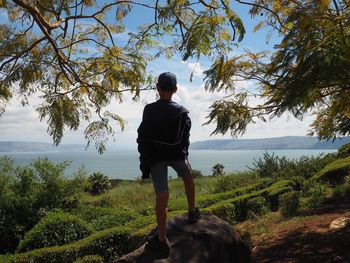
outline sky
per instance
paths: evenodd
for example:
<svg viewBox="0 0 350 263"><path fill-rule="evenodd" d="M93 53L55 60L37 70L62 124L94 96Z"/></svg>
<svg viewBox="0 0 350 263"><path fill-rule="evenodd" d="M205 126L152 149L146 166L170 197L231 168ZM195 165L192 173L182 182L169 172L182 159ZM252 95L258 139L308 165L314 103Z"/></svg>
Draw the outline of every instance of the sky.
<svg viewBox="0 0 350 263"><path fill-rule="evenodd" d="M165 71L171 71L177 75L178 83L178 90L172 99L189 109L192 121L191 142L213 139L225 139L232 138L229 134L210 136L215 127L214 124L202 126L207 121L206 117L210 111L209 107L212 103L226 95L222 93L212 93L204 91L203 72L210 65L208 59L203 59L198 62L194 61L183 62L178 55L168 61L164 56L149 64L148 70L157 75ZM40 99L36 96L32 96L29 100L29 105L23 107L18 99L12 99L0 120L0 141L15 141L52 142L52 138L48 135L46 121L40 122L38 113L34 110L40 103ZM107 147L128 148L136 148L137 129L141 121L143 108L146 104L157 100L155 91L142 92L138 102L132 101L131 96L125 95L123 104L113 103L106 108L119 115L127 121L124 131L116 130L115 141L109 140ZM289 114L285 114L268 122L259 122L249 125L245 134L241 138L245 139L252 138L265 138L285 136L305 136L313 119L311 116L307 116L301 121L296 119ZM246 30L245 38L240 44L240 48L247 48L254 51L271 50L277 36L272 36L270 43L266 41L266 30L257 33L253 33L253 28L260 21L257 19L251 20L246 7L239 5L235 9L243 20ZM86 144L83 132L88 123L82 122L77 131L66 130L62 144ZM134 12L126 21L126 28L131 31L135 29L135 25L146 19L141 12ZM243 82L241 87L254 88L254 82ZM6 23L6 16L0 9L0 23ZM193 81L189 81L192 70L194 74ZM241 52L238 48L232 52Z"/></svg>

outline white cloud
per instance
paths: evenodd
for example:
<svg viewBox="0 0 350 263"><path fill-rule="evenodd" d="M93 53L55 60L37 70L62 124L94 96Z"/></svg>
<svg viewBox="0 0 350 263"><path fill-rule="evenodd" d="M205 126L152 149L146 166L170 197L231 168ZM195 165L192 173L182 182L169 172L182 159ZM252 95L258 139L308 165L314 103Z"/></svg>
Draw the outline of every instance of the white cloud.
<svg viewBox="0 0 350 263"><path fill-rule="evenodd" d="M204 75L203 73L204 71L204 70L199 62L195 62L183 61L181 62L186 65L190 70L192 73L193 71L193 76L198 77L202 77L203 79Z"/></svg>
<svg viewBox="0 0 350 263"><path fill-rule="evenodd" d="M215 124L201 126L207 121L206 117L210 112L210 107L215 101L220 99L227 95L225 92L215 92L213 93L205 91L203 82L199 77L202 73L203 64L196 65L191 62L186 62L185 65L177 58L172 60L161 59L156 63L152 63L150 69L156 74L165 71L172 71L177 75L178 81L178 91L174 96L174 100L189 109L192 122L191 141L204 140L218 138L231 138L230 134L210 136L211 132L215 129ZM5 113L0 119L0 140L41 141L52 142L52 138L47 133L47 129L46 120L40 123L38 113L33 109L42 102L38 96L32 96L30 99L30 106L22 107L19 100L12 99ZM136 148L137 129L141 121L143 109L146 103L150 103L156 100L156 91L141 92L140 100L136 102L132 100L132 94L125 94L123 104L113 102L105 109L119 115L127 121L124 132L120 132L120 127L115 126L116 134L116 142L110 140L109 145L116 145L120 147ZM291 117L286 114L267 123L261 122L249 125L243 138L254 138L271 137L291 135L305 135L312 120L312 117L308 117L302 122ZM74 131L66 130L62 143L85 143L83 132L88 124L87 122L82 122L78 130ZM254 86L253 82L242 81L237 84L237 90L247 89L252 90ZM189 82L190 71L197 67L196 75L193 82ZM256 99L251 99L252 105L260 102Z"/></svg>
<svg viewBox="0 0 350 263"><path fill-rule="evenodd" d="M47 133L46 121L40 122L38 114L34 109L41 101L38 97L31 96L30 101L30 105L25 107L21 105L19 100L12 100L4 115L0 119L0 140L33 141L39 141L52 142L52 138ZM231 138L230 134L210 136L211 132L215 129L215 124L205 125L201 125L207 121L206 116L209 114L212 103L228 94L221 92L210 93L204 90L203 86L199 87L188 85L179 85L178 91L174 96L174 100L189 109L192 121L191 142L202 140L225 138ZM126 95L122 104L115 102L108 106L107 110L111 111L119 115L127 121L124 132L120 131L119 127L115 127L116 133L116 141L110 140L108 145L114 145L120 148L136 148L137 129L141 121L143 109L146 104L155 101L156 95L154 91L150 91L141 94L141 98L138 102L133 101L131 95ZM306 135L309 125L313 118L308 115L302 122L285 113L281 118L276 118L265 123L260 121L255 124L249 124L247 130L242 138L257 138L272 137L292 135ZM88 123L83 121L77 131L66 130L62 143L85 143L83 132Z"/></svg>

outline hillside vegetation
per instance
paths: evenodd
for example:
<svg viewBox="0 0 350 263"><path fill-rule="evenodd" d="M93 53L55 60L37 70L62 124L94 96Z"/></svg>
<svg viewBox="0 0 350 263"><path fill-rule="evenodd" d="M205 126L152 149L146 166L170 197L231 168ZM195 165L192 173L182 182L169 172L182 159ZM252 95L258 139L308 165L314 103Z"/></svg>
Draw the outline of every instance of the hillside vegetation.
<svg viewBox="0 0 350 263"><path fill-rule="evenodd" d="M154 198L152 184L148 181L135 181L111 180L112 187L101 195L92 195L88 176L84 170L78 170L71 179L64 178L63 173L68 163L53 164L48 159L40 159L25 167L18 167L11 158L3 157L0 161L0 227L1 255L0 260L7 262L74 262L90 255L108 262L118 258L144 243L150 230L155 227ZM314 157L303 157L297 160L290 160L265 153L264 157L254 162L250 170L242 173L213 176L202 176L196 171L197 206L204 212L211 213L235 225L248 219L262 218L272 212L280 214L282 218L288 219L297 216L304 209L318 207L329 195L341 196L350 192L349 181L350 157L343 151L336 154L321 155ZM169 217L187 212L187 205L181 179L169 179L170 190ZM67 224L71 225L67 232Z"/></svg>

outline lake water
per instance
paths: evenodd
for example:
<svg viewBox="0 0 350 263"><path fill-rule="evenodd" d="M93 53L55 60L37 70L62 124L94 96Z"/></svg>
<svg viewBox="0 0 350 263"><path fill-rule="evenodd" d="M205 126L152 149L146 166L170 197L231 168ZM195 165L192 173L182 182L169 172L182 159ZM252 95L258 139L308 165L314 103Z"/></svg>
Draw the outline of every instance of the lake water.
<svg viewBox="0 0 350 263"><path fill-rule="evenodd" d="M139 169L139 154L135 151L129 150L121 151L107 152L101 155L95 152L60 152L12 153L0 153L0 156L6 155L11 157L20 165L26 165L40 157L47 157L54 162L60 162L66 160L71 161L71 165L66 169L65 175L70 176L76 170L83 165L89 174L94 172L99 171L111 178L130 179L134 179L141 175ZM255 160L263 157L265 150L191 150L189 160L193 169L199 170L205 175L210 175L212 166L218 163L224 164L224 172L240 171L247 170L250 165L250 168ZM304 155L311 156L315 156L324 153L329 153L337 150L269 150L268 153L273 153L278 156L285 156L290 159L297 159ZM169 176L175 176L175 172L170 167L169 172Z"/></svg>

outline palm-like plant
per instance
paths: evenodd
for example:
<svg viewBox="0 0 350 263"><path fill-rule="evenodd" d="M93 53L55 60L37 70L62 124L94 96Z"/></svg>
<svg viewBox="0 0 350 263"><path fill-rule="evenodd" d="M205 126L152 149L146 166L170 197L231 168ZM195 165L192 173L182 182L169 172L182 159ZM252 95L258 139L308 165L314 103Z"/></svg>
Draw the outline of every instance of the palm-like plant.
<svg viewBox="0 0 350 263"><path fill-rule="evenodd" d="M89 179L88 179L91 185L91 193L94 194L100 194L104 193L107 189L111 187L111 184L109 178L102 173L100 172L96 172L89 176Z"/></svg>
<svg viewBox="0 0 350 263"><path fill-rule="evenodd" d="M223 175L225 173L224 170L224 165L218 163L216 164L212 167L212 175L214 176L219 175Z"/></svg>

